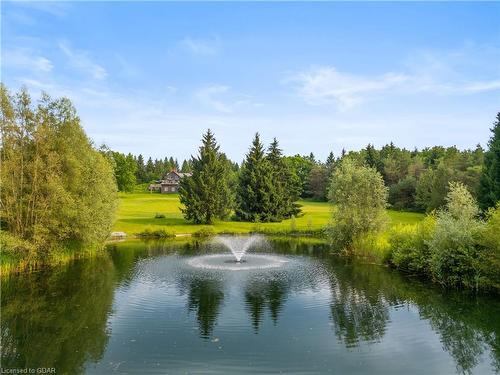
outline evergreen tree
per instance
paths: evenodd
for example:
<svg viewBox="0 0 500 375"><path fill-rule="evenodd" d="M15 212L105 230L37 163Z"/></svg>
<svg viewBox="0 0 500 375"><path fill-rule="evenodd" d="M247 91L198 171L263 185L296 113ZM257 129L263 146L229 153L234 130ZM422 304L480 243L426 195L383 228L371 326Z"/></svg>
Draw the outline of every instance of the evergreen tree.
<svg viewBox="0 0 500 375"><path fill-rule="evenodd" d="M213 133L209 129L203 136L198 156L192 158L191 162L192 166L192 177L186 177L181 179L179 188L180 200L185 207L181 209L185 218L198 224L200 223L211 224L215 218L223 219L227 217L233 205L233 200L232 193L229 186L229 171L227 159L220 151Z"/></svg>
<svg viewBox="0 0 500 375"><path fill-rule="evenodd" d="M165 157L164 160L164 173L167 173L171 171L174 167L174 165L170 163L170 161L168 157Z"/></svg>
<svg viewBox="0 0 500 375"><path fill-rule="evenodd" d="M149 157L145 167L146 173L146 178L147 182L150 182L155 179L155 169L153 161L151 157Z"/></svg>
<svg viewBox="0 0 500 375"><path fill-rule="evenodd" d="M240 172L237 194L237 205L236 214L239 219L250 221L272 221L277 219L274 214L272 198L277 194L274 192L275 186L273 179L273 172L269 161L265 156L264 149L257 132Z"/></svg>
<svg viewBox="0 0 500 375"><path fill-rule="evenodd" d="M291 217L293 215L297 215L300 211L299 207L294 203L298 198L297 192L293 185L293 180L292 173L283 159L282 151L276 138L274 138L268 149L268 152L266 157L269 162L273 176L273 180L275 183L274 189L270 193L272 194L271 199L272 209L271 216L275 220L280 220Z"/></svg>
<svg viewBox="0 0 500 375"><path fill-rule="evenodd" d="M181 171L181 172L186 173L188 173L192 171L192 168L190 162L188 160L184 160L182 164Z"/></svg>
<svg viewBox="0 0 500 375"><path fill-rule="evenodd" d="M326 160L326 167L331 170L333 170L333 167L335 163L335 157L332 151L331 151L328 156Z"/></svg>
<svg viewBox="0 0 500 375"><path fill-rule="evenodd" d="M380 158L380 156L378 152L372 144L368 144L366 148L365 158L365 162L369 167L374 168L380 173L382 173L384 169L383 164Z"/></svg>
<svg viewBox="0 0 500 375"><path fill-rule="evenodd" d="M497 115L496 121L491 130L493 134L488 143L488 150L484 155L484 161L482 174L480 180L478 200L481 208L484 210L495 206L500 199L500 111Z"/></svg>
<svg viewBox="0 0 500 375"><path fill-rule="evenodd" d="M139 154L139 155L136 160L137 167L136 170L136 178L139 183L142 183L147 182L146 175L146 168L144 163L144 159L142 154Z"/></svg>
<svg viewBox="0 0 500 375"><path fill-rule="evenodd" d="M169 161L170 168L172 169L176 169L176 163L173 157L171 156L168 161Z"/></svg>

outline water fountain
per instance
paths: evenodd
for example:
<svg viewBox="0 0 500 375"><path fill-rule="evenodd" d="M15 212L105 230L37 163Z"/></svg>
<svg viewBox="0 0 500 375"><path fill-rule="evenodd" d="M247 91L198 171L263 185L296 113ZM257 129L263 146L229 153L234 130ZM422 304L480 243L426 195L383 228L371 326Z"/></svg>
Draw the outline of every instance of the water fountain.
<svg viewBox="0 0 500 375"><path fill-rule="evenodd" d="M242 261L242 258L251 247L258 244L262 245L266 243L264 236L254 235L249 236L218 236L214 238L213 242L218 243L223 245L230 250L233 255L238 263Z"/></svg>
<svg viewBox="0 0 500 375"><path fill-rule="evenodd" d="M260 235L236 236L222 235L216 237L211 241L211 245L219 246L222 245L224 249L230 250L232 255L226 253L205 255L191 258L187 263L194 267L207 269L228 270L240 270L263 269L279 267L288 261L285 258L273 255L265 254L247 254L247 251L258 246L262 248L268 245L265 237Z"/></svg>

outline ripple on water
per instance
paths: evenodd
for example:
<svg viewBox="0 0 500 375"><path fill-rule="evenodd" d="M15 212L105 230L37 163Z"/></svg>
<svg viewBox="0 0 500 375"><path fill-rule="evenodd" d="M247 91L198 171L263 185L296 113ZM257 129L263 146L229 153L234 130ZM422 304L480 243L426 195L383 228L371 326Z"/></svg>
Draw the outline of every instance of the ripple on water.
<svg viewBox="0 0 500 375"><path fill-rule="evenodd" d="M227 254L212 254L214 255L197 256L188 260L187 263L193 267L200 268L218 270L238 271L247 270L258 270L281 267L281 266L289 261L285 258L273 255L259 254L247 254L241 262L234 261L234 256Z"/></svg>

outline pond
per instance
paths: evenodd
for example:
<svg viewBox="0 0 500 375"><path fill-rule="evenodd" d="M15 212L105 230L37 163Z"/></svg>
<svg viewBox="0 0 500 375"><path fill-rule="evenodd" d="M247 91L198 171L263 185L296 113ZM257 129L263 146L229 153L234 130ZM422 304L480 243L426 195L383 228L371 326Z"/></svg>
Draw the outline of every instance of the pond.
<svg viewBox="0 0 500 375"><path fill-rule="evenodd" d="M159 242L128 241L110 244L104 255L33 273L11 276L2 280L1 358L3 368L55 368L57 374L163 374L192 373L237 374L273 373L300 374L493 374L500 370L500 300L494 296L478 296L463 292L449 292L381 266L364 264L333 255L328 245L318 240L269 238L252 245L240 264L225 260L222 267L214 267L216 254L232 255L223 243L188 239Z"/></svg>

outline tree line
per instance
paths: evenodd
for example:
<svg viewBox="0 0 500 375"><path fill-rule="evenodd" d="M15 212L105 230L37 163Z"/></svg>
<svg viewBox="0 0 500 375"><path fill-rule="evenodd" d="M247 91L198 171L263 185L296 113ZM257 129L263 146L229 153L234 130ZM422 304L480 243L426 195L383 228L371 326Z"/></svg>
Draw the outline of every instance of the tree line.
<svg viewBox="0 0 500 375"><path fill-rule="evenodd" d="M325 162L316 159L313 153L305 155L284 156L279 149L279 163L274 165L280 165L281 169L287 173L287 189L291 190L295 198L327 201L332 173L346 157L374 169L380 173L388 190L388 199L389 207L398 210L429 212L444 206L450 182L461 182L467 187L482 209L486 209L494 204L495 196L490 196L488 185L495 181L495 176L488 177L483 172L484 167L493 165L493 171L496 167L495 160L478 144L474 149L459 150L456 146L448 147L436 146L411 150L398 147L391 143L376 149L371 143L359 151L343 151L337 158L331 151ZM184 160L180 168L176 158L166 157L162 160L149 158L146 164L142 155L136 156L111 152L118 188L122 191L132 191L137 183L150 183L160 179L169 171L173 169L183 172L193 172L193 160ZM230 162L230 167L236 174L242 173L245 160L241 163Z"/></svg>
<svg viewBox="0 0 500 375"><path fill-rule="evenodd" d="M472 187L466 183L472 180L463 181L448 179L445 188L444 204L431 212L417 225L402 225L390 228L386 240L379 236L385 230L388 218L386 209L391 188L387 188L382 174L373 166L358 158L344 158L333 172L329 187L329 198L334 204L332 221L328 228L328 234L335 248L351 253L364 252L400 269L429 278L447 287L463 287L473 289L494 288L500 291L500 112L494 124L487 151L482 154L483 165Z"/></svg>

